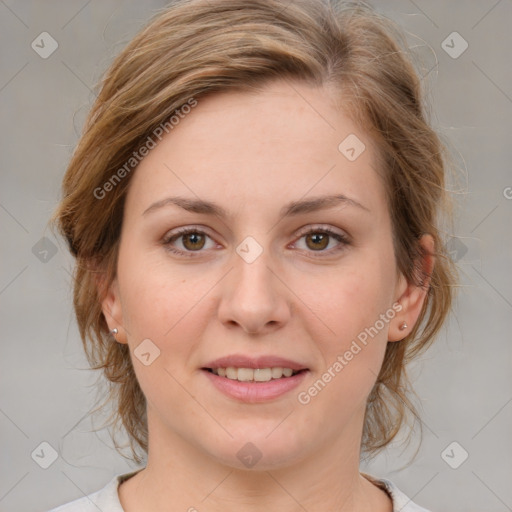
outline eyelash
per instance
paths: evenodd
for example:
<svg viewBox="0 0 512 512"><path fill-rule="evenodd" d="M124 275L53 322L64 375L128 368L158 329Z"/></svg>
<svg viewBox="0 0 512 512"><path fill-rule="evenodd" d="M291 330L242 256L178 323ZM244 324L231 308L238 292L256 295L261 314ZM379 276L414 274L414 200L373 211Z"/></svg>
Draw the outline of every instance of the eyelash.
<svg viewBox="0 0 512 512"><path fill-rule="evenodd" d="M323 257L323 254L328 253L329 254L336 253L344 249L344 246L351 245L348 237L334 231L328 227L314 227L300 233L298 240L309 234L317 233L326 234L341 243L341 245L334 249L317 251L307 251L313 253L313 258L318 258ZM192 227L187 227L185 228L179 228L170 236L165 236L162 242L166 249L167 250L178 255L188 257L196 257L196 253L205 252L201 250L195 251L183 251L172 246L171 243L183 236L192 233L205 235L211 238L206 232L201 229ZM316 255L315 252L321 254Z"/></svg>

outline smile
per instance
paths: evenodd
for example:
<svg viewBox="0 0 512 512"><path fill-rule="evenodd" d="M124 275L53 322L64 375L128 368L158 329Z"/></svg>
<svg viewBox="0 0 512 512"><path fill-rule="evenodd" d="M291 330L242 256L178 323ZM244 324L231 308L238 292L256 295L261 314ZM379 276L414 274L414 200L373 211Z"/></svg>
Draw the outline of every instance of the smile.
<svg viewBox="0 0 512 512"><path fill-rule="evenodd" d="M288 378L300 372L289 368L277 367L259 368L255 369L251 368L242 368L230 367L222 368L211 368L207 369L216 375L241 382L268 382L275 379Z"/></svg>

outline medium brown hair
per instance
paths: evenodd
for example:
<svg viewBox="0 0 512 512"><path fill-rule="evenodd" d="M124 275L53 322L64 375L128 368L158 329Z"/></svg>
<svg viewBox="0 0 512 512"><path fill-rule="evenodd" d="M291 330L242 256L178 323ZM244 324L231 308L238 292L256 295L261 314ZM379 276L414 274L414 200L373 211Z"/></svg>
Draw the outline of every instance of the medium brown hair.
<svg viewBox="0 0 512 512"><path fill-rule="evenodd" d="M430 232L435 242L435 264L421 314L413 329L403 341L388 343L382 367L367 403L361 452L372 454L388 444L399 431L408 409L417 415L409 397L409 382L404 366L431 343L451 309L457 273L442 241L441 220L451 218L450 202L445 188L445 148L426 119L421 83L411 61L404 37L394 23L363 4L323 0L298 0L283 2L276 0L180 0L159 11L114 60L98 85L99 92L85 123L84 130L63 179L63 197L51 220L65 238L76 261L74 277L74 305L80 334L91 368L102 369L110 387L105 402L114 406L109 425L127 432L134 461L141 462L140 449L147 454L148 442L146 402L132 367L128 345L116 343L111 336L101 306L102 298L115 276L124 203L133 172L126 172L102 200L94 193L117 173L158 126L164 124L192 98L198 101L207 95L231 90L257 92L273 79L297 80L316 86L329 85L342 94L340 104L375 145L380 163L379 173L385 181L397 269L411 282L423 287L425 276L416 271L424 254L418 242L421 235ZM97 284L98 271L104 276L103 287Z"/></svg>

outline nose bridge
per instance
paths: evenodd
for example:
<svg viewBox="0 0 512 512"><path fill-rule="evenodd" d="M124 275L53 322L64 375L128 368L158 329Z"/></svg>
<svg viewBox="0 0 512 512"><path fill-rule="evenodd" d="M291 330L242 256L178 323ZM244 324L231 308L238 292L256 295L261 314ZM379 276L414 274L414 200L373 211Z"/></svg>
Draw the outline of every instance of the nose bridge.
<svg viewBox="0 0 512 512"><path fill-rule="evenodd" d="M233 270L230 274L230 278L226 281L222 293L222 298L219 310L220 321L236 323L249 332L256 333L268 325L282 324L287 319L289 312L286 289L275 274L272 255L269 249L260 244L254 237L247 237L236 247L236 251L233 255Z"/></svg>
<svg viewBox="0 0 512 512"><path fill-rule="evenodd" d="M268 249L262 250L257 254L255 248L250 246L247 251L247 245L240 244L235 259L235 266L236 284L241 285L236 287L238 292L243 295L260 294L260 293L272 295L274 284L273 274L270 269L272 265L272 256Z"/></svg>
<svg viewBox="0 0 512 512"><path fill-rule="evenodd" d="M275 299L275 294L280 292L275 287L275 277L270 269L272 265L272 256L268 248L263 249L258 243L253 240L246 240L239 245L236 250L237 254L234 258L235 271L234 276L235 281L233 291L237 299L244 308L250 310L261 310L265 305L269 310Z"/></svg>

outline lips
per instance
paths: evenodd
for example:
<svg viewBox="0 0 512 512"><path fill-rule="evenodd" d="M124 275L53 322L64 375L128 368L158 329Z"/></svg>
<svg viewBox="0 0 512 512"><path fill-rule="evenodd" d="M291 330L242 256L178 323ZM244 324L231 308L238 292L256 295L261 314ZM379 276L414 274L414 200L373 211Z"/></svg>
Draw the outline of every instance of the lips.
<svg viewBox="0 0 512 512"><path fill-rule="evenodd" d="M291 391L299 386L310 373L306 370L300 371L296 374L289 377L285 377L271 380L266 382L257 382L253 381L245 382L234 380L214 374L210 371L203 369L201 373L214 387L224 395L239 402L252 403L259 403L271 401L288 395Z"/></svg>
<svg viewBox="0 0 512 512"><path fill-rule="evenodd" d="M273 368L279 367L284 368L289 368L297 372L303 370L308 370L307 366L295 361L278 356L266 355L255 357L251 357L239 354L234 354L228 356L222 357L209 362L202 368L207 370L232 367L237 368L250 368L254 369Z"/></svg>
<svg viewBox="0 0 512 512"><path fill-rule="evenodd" d="M232 399L248 403L258 403L274 400L290 392L302 382L309 372L307 367L299 362L277 356L266 355L266 356L251 357L234 354L211 361L201 369L203 374L215 388ZM275 377L269 378L269 369Z"/></svg>

